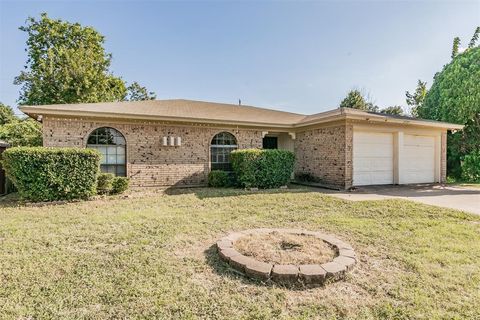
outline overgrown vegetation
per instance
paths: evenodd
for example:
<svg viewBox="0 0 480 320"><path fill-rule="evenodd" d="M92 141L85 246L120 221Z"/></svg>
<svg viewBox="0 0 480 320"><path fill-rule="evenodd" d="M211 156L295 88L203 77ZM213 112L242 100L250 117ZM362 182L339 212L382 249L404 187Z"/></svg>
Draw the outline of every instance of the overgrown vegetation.
<svg viewBox="0 0 480 320"><path fill-rule="evenodd" d="M6 149L2 156L2 165L8 177L15 185L21 197L31 201L42 201L65 200L83 198L87 198L96 194L96 184L99 168L100 154L95 150L90 149L68 148L17 147Z"/></svg>
<svg viewBox="0 0 480 320"><path fill-rule="evenodd" d="M129 199L107 199L40 207L20 207L14 203L0 203L0 313L2 319L102 319L125 318L162 319L421 319L478 319L480 295L480 217L402 200L349 202L304 189L277 190L252 192L235 189L205 189L169 190L169 195L156 193L133 193ZM320 288L305 290L290 290L271 284L266 285L247 280L218 259L213 244L228 232L266 226L317 230L334 234L354 247L361 261L345 280Z"/></svg>
<svg viewBox="0 0 480 320"><path fill-rule="evenodd" d="M447 166L448 174L457 179L468 175L462 175L462 161L467 155L480 151L480 49L478 42L480 27L477 27L467 47L463 52L459 52L460 40L457 36L454 40L452 51L452 61L446 64L441 71L436 74L431 88L427 91L424 82L419 81L415 95L407 93L407 102L413 106L416 114L421 118L461 124L465 125L464 129L458 132L448 134L447 151Z"/></svg>
<svg viewBox="0 0 480 320"><path fill-rule="evenodd" d="M465 156L462 163L462 180L472 182L476 182L480 183L480 150L471 153Z"/></svg>
<svg viewBox="0 0 480 320"><path fill-rule="evenodd" d="M42 135L40 123L30 118L24 118L24 119L16 117L11 107L0 103L0 140L6 141L12 146L40 146L42 143Z"/></svg>
<svg viewBox="0 0 480 320"><path fill-rule="evenodd" d="M287 184L291 178L293 170L295 158L293 152L285 150L269 149L243 149L233 151L230 155L232 165L237 181L242 187L251 188L277 188Z"/></svg>

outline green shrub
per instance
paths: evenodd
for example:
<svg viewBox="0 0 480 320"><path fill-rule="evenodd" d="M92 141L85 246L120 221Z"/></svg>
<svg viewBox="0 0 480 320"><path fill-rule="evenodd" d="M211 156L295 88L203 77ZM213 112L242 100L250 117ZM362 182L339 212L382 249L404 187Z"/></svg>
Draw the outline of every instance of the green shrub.
<svg viewBox="0 0 480 320"><path fill-rule="evenodd" d="M114 177L111 184L112 186L111 190L111 194L120 194L126 191L129 187L130 180L126 177Z"/></svg>
<svg viewBox="0 0 480 320"><path fill-rule="evenodd" d="M96 182L99 170L100 154L94 149L64 148L24 147L14 147L6 150L2 155L3 160L2 164L9 179L13 182L21 197L33 201L43 201L64 200L90 197L96 193Z"/></svg>
<svg viewBox="0 0 480 320"><path fill-rule="evenodd" d="M108 194L112 191L113 183L113 179L115 178L114 174L110 173L101 173L98 175L97 184L97 193L100 194Z"/></svg>
<svg viewBox="0 0 480 320"><path fill-rule="evenodd" d="M231 187L233 184L232 178L232 174L225 171L219 170L213 170L209 173L208 178L208 185L211 187L219 188L226 187Z"/></svg>
<svg viewBox="0 0 480 320"><path fill-rule="evenodd" d="M248 188L252 187L263 188L276 188L285 185L290 181L293 170L295 158L294 154L288 150L265 149L243 149L233 151L230 155L233 168L237 179L240 185Z"/></svg>
<svg viewBox="0 0 480 320"><path fill-rule="evenodd" d="M461 165L462 173L462 179L467 182L480 182L480 150L477 150L465 156L462 162L462 167Z"/></svg>

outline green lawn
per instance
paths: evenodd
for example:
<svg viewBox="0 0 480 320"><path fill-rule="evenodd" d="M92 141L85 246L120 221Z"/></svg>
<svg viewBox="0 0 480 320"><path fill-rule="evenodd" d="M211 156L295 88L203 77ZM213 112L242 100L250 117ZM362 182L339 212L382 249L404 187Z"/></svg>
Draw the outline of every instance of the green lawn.
<svg viewBox="0 0 480 320"><path fill-rule="evenodd" d="M39 207L22 206L15 202L0 201L0 319L116 319L120 318L201 319L480 319L480 217L401 200L350 202L334 198L306 189L252 193L233 190L186 189L160 193L132 193L128 199L123 197ZM345 281L314 289L294 290L247 280L219 260L212 245L227 232L257 227L277 227L302 228L333 233L353 246L361 260Z"/></svg>

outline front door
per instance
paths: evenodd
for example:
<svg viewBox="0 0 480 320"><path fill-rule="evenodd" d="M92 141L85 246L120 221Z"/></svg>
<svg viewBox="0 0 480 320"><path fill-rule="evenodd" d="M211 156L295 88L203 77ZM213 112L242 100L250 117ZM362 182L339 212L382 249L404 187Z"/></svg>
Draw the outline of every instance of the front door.
<svg viewBox="0 0 480 320"><path fill-rule="evenodd" d="M278 138L276 137L268 137L268 136L263 138L263 149L278 149Z"/></svg>

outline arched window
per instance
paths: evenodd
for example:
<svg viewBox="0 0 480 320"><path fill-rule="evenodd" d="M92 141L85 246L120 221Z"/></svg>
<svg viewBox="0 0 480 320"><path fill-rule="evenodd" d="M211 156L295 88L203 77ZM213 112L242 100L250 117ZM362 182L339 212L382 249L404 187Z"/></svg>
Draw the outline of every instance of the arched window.
<svg viewBox="0 0 480 320"><path fill-rule="evenodd" d="M116 129L104 127L94 130L89 136L87 142L87 147L98 150L102 154L101 163L101 172L112 173L118 176L126 176L126 141L123 135Z"/></svg>
<svg viewBox="0 0 480 320"><path fill-rule="evenodd" d="M211 170L217 170L232 171L230 160L230 154L233 150L237 149L237 142L235 137L231 133L225 132L221 132L214 136L211 143Z"/></svg>

